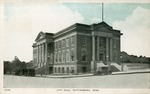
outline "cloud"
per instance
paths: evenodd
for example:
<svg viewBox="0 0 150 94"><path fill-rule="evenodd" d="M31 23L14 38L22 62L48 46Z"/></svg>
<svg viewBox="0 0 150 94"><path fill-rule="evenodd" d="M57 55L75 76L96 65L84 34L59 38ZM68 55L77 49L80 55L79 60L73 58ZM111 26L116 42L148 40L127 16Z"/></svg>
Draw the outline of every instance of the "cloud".
<svg viewBox="0 0 150 94"><path fill-rule="evenodd" d="M141 7L137 7L132 13L132 14L125 19L125 21L116 21L113 23L113 27L117 29L120 29L123 34L121 44L123 52L124 51L128 52L129 54L142 55L149 56L150 58L150 49L149 51L150 47L150 19L149 21L150 15L150 9L146 9Z"/></svg>
<svg viewBox="0 0 150 94"><path fill-rule="evenodd" d="M47 32L55 33L75 23L79 22L83 22L84 19L80 13L72 11L67 7L62 4L45 4L41 6L40 4L36 5L30 4L32 5L21 5L23 6L16 5L12 5L4 6L5 10L4 30L4 37L5 43L3 44L4 48L4 60L12 60L16 55L21 60L27 61L32 60L32 45L37 35L40 31Z"/></svg>

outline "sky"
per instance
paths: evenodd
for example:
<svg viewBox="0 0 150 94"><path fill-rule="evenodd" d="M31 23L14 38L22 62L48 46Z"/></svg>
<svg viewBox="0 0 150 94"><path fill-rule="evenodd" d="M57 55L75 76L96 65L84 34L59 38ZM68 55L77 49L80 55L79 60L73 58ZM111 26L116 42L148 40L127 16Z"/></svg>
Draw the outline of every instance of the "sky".
<svg viewBox="0 0 150 94"><path fill-rule="evenodd" d="M102 21L101 13L101 3L56 3L34 4L24 4L8 2L5 2L3 6L4 6L4 18L3 22L4 30L2 38L3 38L3 59L9 61L13 60L16 55L21 61L25 61L27 62L31 60L32 60L32 51L33 53L32 45L35 41L35 39L40 31L47 32L55 33L75 23L80 23L87 24L98 23ZM125 51L129 54L137 55L138 56L142 55L143 56L150 57L150 7L150 3L104 3L104 21L114 28L120 30L123 34L121 37L121 51Z"/></svg>

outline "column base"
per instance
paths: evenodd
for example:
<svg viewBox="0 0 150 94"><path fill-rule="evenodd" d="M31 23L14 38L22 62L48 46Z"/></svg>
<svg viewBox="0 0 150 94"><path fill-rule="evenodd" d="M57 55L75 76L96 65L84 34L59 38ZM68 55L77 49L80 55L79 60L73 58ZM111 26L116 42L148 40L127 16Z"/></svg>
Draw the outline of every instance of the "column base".
<svg viewBox="0 0 150 94"><path fill-rule="evenodd" d="M96 61L91 61L91 73L94 73L96 70Z"/></svg>

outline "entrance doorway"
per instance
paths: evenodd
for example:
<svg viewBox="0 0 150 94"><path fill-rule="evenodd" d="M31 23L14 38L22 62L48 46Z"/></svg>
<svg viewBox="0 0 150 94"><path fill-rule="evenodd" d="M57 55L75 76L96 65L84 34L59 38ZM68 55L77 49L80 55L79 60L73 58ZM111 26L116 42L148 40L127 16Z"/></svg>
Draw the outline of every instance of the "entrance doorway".
<svg viewBox="0 0 150 94"><path fill-rule="evenodd" d="M82 67L82 73L85 73L86 71L86 67Z"/></svg>
<svg viewBox="0 0 150 94"><path fill-rule="evenodd" d="M53 67L49 67L49 74L52 74L53 72Z"/></svg>
<svg viewBox="0 0 150 94"><path fill-rule="evenodd" d="M103 62L104 64L106 62L105 58L105 54L104 53L100 53L99 56L99 60Z"/></svg>

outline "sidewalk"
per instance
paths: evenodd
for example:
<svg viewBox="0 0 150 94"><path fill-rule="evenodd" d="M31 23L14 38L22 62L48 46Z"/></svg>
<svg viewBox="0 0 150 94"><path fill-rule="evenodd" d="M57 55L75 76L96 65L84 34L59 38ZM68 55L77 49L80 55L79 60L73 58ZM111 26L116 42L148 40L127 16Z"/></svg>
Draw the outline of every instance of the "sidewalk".
<svg viewBox="0 0 150 94"><path fill-rule="evenodd" d="M56 75L52 74L53 75L41 75L43 76L39 75L36 75L36 77L40 77L53 78L69 78L82 77L86 77L93 76L93 74L91 73L87 74L83 74L73 75L72 74L66 75L58 75L60 74Z"/></svg>
<svg viewBox="0 0 150 94"><path fill-rule="evenodd" d="M36 77L40 77L51 78L71 78L84 77L98 76L103 76L103 75L94 75L91 73L87 73L89 74L82 74L74 75L70 74L68 75L64 75L60 74L62 75L57 74L56 76L56 74L48 75L41 75L43 76L39 75L36 75ZM114 72L110 75L118 75L129 74L142 73L150 73L150 69L146 69L148 70L137 70L123 71L118 72ZM107 75L104 75L104 77L105 76Z"/></svg>

